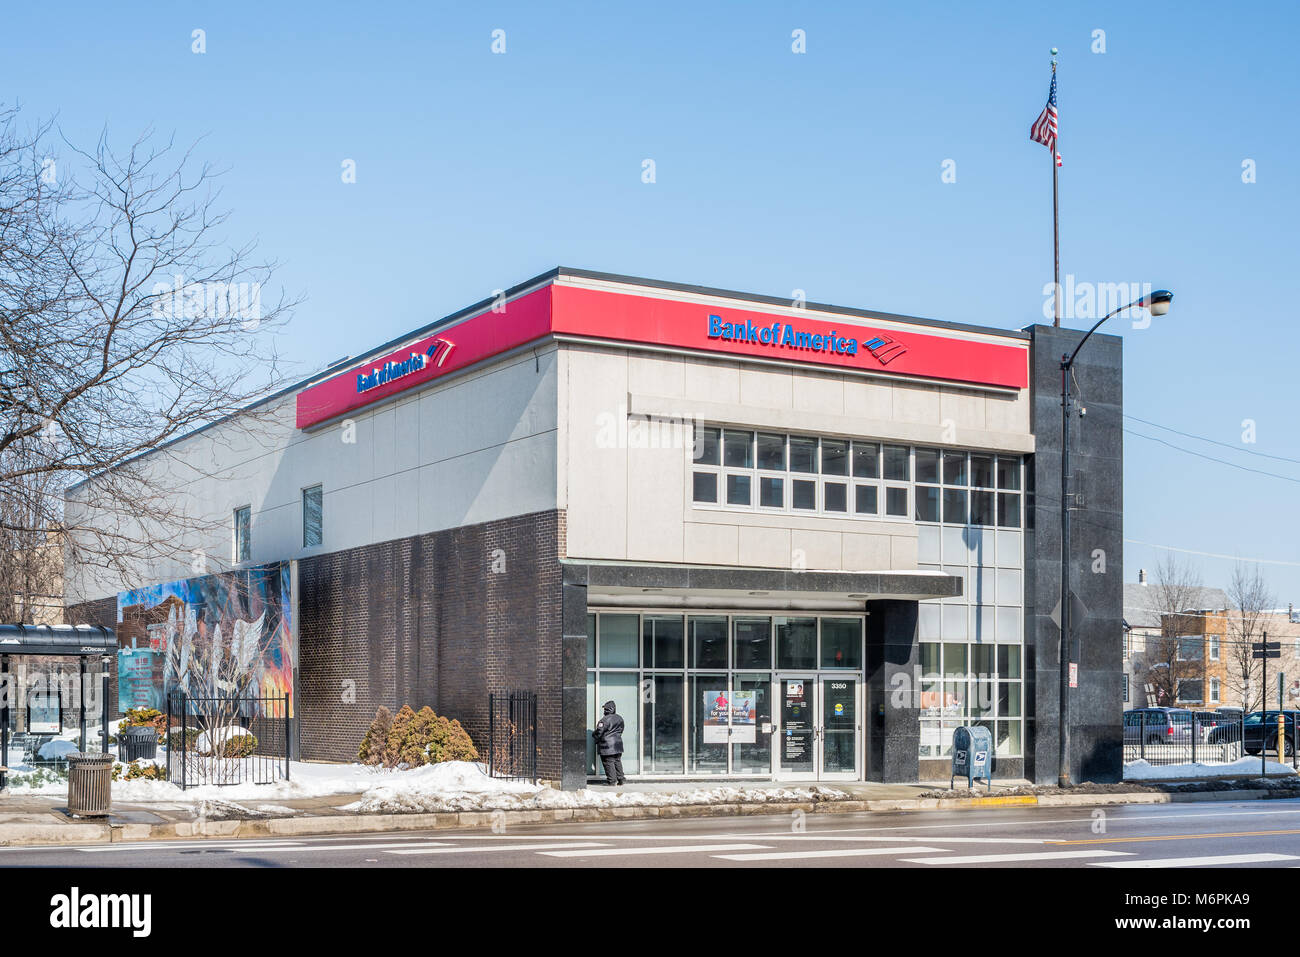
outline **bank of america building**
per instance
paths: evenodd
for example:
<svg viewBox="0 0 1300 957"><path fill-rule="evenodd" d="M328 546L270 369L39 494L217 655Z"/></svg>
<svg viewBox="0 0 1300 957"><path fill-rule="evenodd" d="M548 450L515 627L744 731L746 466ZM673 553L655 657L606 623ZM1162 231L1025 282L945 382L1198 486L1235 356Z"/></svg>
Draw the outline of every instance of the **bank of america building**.
<svg viewBox="0 0 1300 957"><path fill-rule="evenodd" d="M1057 779L1059 632L1051 617L1060 593L1059 359L1080 333L1038 325L1019 330L967 325L560 268L313 376L258 406L167 447L166 458L193 462L200 477L175 493L214 530L197 540L178 528L176 560L139 567L129 582L68 567L70 617L113 625L119 592L187 577L196 548L235 568L281 562L292 565L297 752L305 759L350 760L377 706L427 705L484 734L489 693L521 689L538 693L539 775L578 788L598 771L589 732L610 699L626 720L624 767L630 779L946 780L954 728L983 724L995 740L994 778ZM1079 679L1071 704L1076 773L1099 781L1119 778L1121 681L1121 352L1118 338L1096 336L1075 371L1089 412L1076 431L1075 589L1086 615L1077 627ZM94 517L95 481L73 488L67 506L76 521Z"/></svg>

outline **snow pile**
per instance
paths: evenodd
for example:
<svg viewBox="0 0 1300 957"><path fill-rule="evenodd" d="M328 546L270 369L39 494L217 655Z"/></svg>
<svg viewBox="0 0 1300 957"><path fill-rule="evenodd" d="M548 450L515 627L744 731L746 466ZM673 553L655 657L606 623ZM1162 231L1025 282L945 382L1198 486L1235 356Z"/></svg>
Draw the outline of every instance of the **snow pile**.
<svg viewBox="0 0 1300 957"><path fill-rule="evenodd" d="M447 769L443 776L422 778L409 774L399 779L379 784L367 790L358 801L345 805L340 809L359 812L422 812L500 810L524 810L699 805L705 804L810 802L842 799L848 796L843 792L822 786L802 787L707 787L659 792L618 792L590 790L564 791L518 782L507 782L488 777L479 766L462 762L449 762L429 769Z"/></svg>
<svg viewBox="0 0 1300 957"><path fill-rule="evenodd" d="M215 729L215 734L211 738L212 732L206 731L199 735L195 744L195 751L200 755L212 753L215 749L212 742L214 738L223 747L228 742L239 736L252 736L251 732L241 726L228 726Z"/></svg>
<svg viewBox="0 0 1300 957"><path fill-rule="evenodd" d="M1258 757L1244 757L1234 762L1226 764L1185 763L1170 765L1153 765L1142 759L1126 763L1123 776L1125 780L1154 780L1187 779L1214 777L1254 777L1260 774L1261 762ZM1292 775L1296 773L1292 766L1269 760L1265 766L1267 775L1282 774Z"/></svg>
<svg viewBox="0 0 1300 957"><path fill-rule="evenodd" d="M64 759L68 753L80 753L79 745L71 741L55 739L43 744L38 752L38 757L43 760L51 760Z"/></svg>

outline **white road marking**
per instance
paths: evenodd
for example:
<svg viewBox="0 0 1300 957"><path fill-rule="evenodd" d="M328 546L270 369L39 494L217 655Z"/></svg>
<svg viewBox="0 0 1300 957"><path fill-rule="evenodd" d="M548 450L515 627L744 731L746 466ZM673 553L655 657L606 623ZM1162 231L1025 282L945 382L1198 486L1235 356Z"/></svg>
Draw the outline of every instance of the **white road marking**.
<svg viewBox="0 0 1300 957"><path fill-rule="evenodd" d="M1100 850L1087 850L1083 851L1069 851L1011 854L998 854L920 858L914 859L901 859L909 863L921 863L935 865L977 864L1009 862L1024 862L1074 859L1094 857L1132 856L1127 852Z"/></svg>
<svg viewBox="0 0 1300 957"><path fill-rule="evenodd" d="M389 850L385 853L396 855L412 855L466 853L488 853L496 851L510 851L555 849L604 848L610 846L604 843L564 841L555 843L541 844L502 844L487 846L448 846L427 849L419 848Z"/></svg>
<svg viewBox="0 0 1300 957"><path fill-rule="evenodd" d="M295 841L239 842L209 840L205 841L185 842L128 843L103 845L92 845L69 848L87 853L96 853L147 850L174 850L226 848L277 849L299 847L300 843ZM6 848L10 850L35 850L40 848ZM44 849L59 849L56 847L48 847Z"/></svg>
<svg viewBox="0 0 1300 957"><path fill-rule="evenodd" d="M734 844L703 844L654 847L615 848L602 850L540 851L541 856L560 857L573 857L639 855L670 854L721 851L758 850L770 849L763 845L736 843Z"/></svg>
<svg viewBox="0 0 1300 957"><path fill-rule="evenodd" d="M905 847L841 848L827 850L792 852L722 854L711 855L716 858L734 861L771 861L870 856L902 853L943 852L943 848L918 846Z"/></svg>
<svg viewBox="0 0 1300 957"><path fill-rule="evenodd" d="M1141 860L1117 862L1102 862L1092 865L1102 867L1142 868L1221 866L1282 861L1300 859L1294 855L1271 853L1242 854Z"/></svg>

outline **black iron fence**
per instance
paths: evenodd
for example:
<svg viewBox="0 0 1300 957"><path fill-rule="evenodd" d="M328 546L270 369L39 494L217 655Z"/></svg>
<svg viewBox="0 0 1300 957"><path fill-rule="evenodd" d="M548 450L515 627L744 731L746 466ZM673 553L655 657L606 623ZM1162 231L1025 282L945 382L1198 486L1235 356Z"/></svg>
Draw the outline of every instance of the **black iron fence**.
<svg viewBox="0 0 1300 957"><path fill-rule="evenodd" d="M289 741L290 699L289 694L239 697L194 697L180 691L168 695L166 758L168 779L183 789L204 785L270 784L290 778Z"/></svg>
<svg viewBox="0 0 1300 957"><path fill-rule="evenodd" d="M490 693L488 735L486 746L486 763L488 774L492 777L531 781L537 781L537 693L517 690L504 693Z"/></svg>
<svg viewBox="0 0 1300 957"><path fill-rule="evenodd" d="M1170 765L1190 763L1215 764L1230 764L1251 753L1245 741L1244 715L1209 713L1146 711L1128 711L1124 716L1123 737L1125 762L1143 760L1152 765Z"/></svg>

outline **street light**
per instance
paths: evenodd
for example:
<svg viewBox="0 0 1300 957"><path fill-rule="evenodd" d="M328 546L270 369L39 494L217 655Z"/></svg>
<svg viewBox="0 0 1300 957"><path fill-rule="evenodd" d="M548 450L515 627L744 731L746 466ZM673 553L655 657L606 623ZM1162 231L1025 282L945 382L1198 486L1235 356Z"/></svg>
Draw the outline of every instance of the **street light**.
<svg viewBox="0 0 1300 957"><path fill-rule="evenodd" d="M1168 290L1158 290L1146 294L1133 302L1114 310L1097 321L1070 354L1062 356L1060 367L1062 376L1061 511L1062 536L1060 626L1059 778L1059 787L1071 787L1069 710L1072 627L1070 609L1070 548L1071 544L1069 474L1070 374L1076 358L1085 343L1105 321L1131 308L1146 308L1152 316L1162 316L1168 313L1173 296Z"/></svg>

